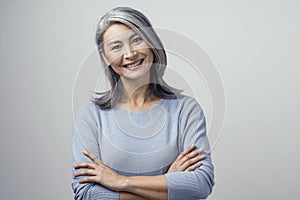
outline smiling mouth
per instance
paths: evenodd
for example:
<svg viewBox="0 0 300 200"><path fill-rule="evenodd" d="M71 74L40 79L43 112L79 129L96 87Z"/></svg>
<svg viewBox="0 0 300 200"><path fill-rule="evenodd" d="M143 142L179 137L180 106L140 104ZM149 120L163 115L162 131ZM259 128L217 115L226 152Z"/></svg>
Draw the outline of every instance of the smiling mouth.
<svg viewBox="0 0 300 200"><path fill-rule="evenodd" d="M136 62L132 64L122 66L125 68L130 69L132 69L138 67L139 65L143 63L144 59L141 59Z"/></svg>

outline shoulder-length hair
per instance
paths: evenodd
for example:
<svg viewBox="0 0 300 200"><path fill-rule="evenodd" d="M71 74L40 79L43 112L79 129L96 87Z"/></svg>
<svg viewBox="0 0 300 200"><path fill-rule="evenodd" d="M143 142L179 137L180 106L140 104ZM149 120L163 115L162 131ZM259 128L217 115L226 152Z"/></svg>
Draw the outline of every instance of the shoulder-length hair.
<svg viewBox="0 0 300 200"><path fill-rule="evenodd" d="M123 24L133 30L141 36L147 43L151 49L154 55L153 64L155 64L155 67L151 66L150 73L150 81L147 93L145 99L149 98L154 95L160 98L168 99L172 98L176 98L182 91L177 89L170 86L164 81L163 76L166 68L167 62L167 57L162 43L158 36L154 30L150 22L145 15L138 11L134 9L127 7L116 7L103 16L98 23L95 37L98 50L101 58L102 64L106 65L102 56L101 55L101 51L103 51L103 36L105 32L112 24L119 23ZM123 87L121 82L120 77L111 67L112 66L107 66L105 70L107 76L111 85L111 90L104 92L95 92L96 96L93 97L93 102L98 105L99 105L101 109L107 110L112 108L120 102L124 93ZM101 97L96 97L99 95Z"/></svg>

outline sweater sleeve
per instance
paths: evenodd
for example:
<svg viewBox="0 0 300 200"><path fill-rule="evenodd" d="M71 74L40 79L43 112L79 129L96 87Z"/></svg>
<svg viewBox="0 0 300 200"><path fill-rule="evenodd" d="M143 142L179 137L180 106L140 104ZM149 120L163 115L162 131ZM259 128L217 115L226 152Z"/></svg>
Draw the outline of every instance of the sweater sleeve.
<svg viewBox="0 0 300 200"><path fill-rule="evenodd" d="M92 161L81 152L85 149L89 151L95 155L100 159L100 151L97 134L100 130L97 120L97 114L95 105L91 102L81 107L75 119L73 127L72 136L73 165L81 162ZM72 188L74 192L74 200L87 200L94 199L92 200L105 199L119 199L119 193L111 190L103 186L96 183L86 183L80 184L79 180L84 177L73 177L72 182ZM76 169L72 169L73 174L78 170L83 170L81 169Z"/></svg>
<svg viewBox="0 0 300 200"><path fill-rule="evenodd" d="M202 165L193 171L189 172L178 172L170 173L166 174L166 178L168 187L168 199L171 200L190 199L188 200L202 199L206 199L212 191L214 183L214 168L212 163L209 143L206 134L206 124L204 115L202 110L196 99L190 98L182 103L182 108L179 119L179 125L178 127L180 136L179 139L179 148L181 152L189 146L194 143L197 149L203 147L206 155L205 159L202 160Z"/></svg>

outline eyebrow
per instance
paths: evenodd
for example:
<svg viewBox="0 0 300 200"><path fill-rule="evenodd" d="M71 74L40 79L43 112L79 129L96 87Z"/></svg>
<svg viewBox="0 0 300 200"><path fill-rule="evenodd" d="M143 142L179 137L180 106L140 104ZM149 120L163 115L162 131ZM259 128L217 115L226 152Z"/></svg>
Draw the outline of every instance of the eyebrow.
<svg viewBox="0 0 300 200"><path fill-rule="evenodd" d="M115 41L109 42L108 45L109 46L113 44L120 43L122 42L118 40ZM136 36L137 35L139 34L137 33L133 33L130 37L129 35L129 40L130 40Z"/></svg>

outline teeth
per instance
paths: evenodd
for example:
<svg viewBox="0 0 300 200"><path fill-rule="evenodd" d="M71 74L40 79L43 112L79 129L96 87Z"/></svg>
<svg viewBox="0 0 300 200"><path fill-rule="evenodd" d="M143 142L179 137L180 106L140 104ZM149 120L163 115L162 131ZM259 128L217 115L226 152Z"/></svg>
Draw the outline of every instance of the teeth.
<svg viewBox="0 0 300 200"><path fill-rule="evenodd" d="M126 65L126 68L132 68L142 63L142 60L139 60L139 61L130 65Z"/></svg>

